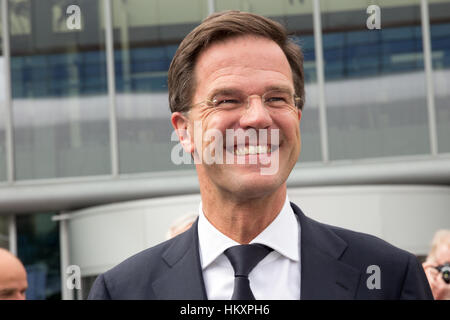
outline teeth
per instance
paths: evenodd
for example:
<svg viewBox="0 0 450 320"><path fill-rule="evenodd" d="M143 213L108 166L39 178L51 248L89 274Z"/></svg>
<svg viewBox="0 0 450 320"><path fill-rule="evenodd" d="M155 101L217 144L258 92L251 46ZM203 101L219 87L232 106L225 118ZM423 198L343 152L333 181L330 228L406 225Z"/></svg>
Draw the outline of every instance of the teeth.
<svg viewBox="0 0 450 320"><path fill-rule="evenodd" d="M234 153L239 156L251 154L251 155L258 154L265 154L271 151L271 150L270 146L244 146L246 147L242 147L236 148Z"/></svg>

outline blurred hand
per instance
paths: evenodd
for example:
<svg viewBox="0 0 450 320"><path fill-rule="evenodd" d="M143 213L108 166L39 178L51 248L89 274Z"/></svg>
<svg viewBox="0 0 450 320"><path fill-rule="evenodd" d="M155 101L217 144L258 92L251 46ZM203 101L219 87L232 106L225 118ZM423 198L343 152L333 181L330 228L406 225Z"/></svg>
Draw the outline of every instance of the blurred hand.
<svg viewBox="0 0 450 320"><path fill-rule="evenodd" d="M444 281L440 272L435 268L435 264L431 262L427 261L423 263L423 267L429 283L435 300L450 300L450 284L448 284Z"/></svg>

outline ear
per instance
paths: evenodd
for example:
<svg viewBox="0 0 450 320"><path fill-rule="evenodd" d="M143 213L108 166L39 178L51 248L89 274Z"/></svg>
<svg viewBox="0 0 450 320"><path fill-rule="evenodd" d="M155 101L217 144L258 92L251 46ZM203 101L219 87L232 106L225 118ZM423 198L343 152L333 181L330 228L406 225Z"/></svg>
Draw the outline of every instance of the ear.
<svg viewBox="0 0 450 320"><path fill-rule="evenodd" d="M300 109L297 110L298 115L298 119L300 123L302 115L302 110Z"/></svg>
<svg viewBox="0 0 450 320"><path fill-rule="evenodd" d="M189 119L183 113L179 112L174 112L171 116L171 122L176 132L180 142L185 152L192 154L194 151L194 140L192 136L189 131L190 127Z"/></svg>

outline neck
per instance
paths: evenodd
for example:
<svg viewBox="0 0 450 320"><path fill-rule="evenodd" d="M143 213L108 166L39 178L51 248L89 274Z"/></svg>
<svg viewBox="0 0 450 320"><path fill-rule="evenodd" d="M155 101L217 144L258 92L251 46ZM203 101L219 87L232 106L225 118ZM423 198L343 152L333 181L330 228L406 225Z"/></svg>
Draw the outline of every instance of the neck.
<svg viewBox="0 0 450 320"><path fill-rule="evenodd" d="M238 199L228 196L215 194L214 197L202 194L202 206L204 215L214 227L227 236L240 244L247 244L265 229L277 216L283 207L286 197L286 184L282 184L276 191L264 196L248 198L242 198Z"/></svg>

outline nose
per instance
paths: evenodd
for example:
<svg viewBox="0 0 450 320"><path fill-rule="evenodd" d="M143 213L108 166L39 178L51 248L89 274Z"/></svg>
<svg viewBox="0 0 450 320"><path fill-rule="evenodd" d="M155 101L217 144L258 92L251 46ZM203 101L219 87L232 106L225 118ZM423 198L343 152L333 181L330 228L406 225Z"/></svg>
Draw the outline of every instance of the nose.
<svg viewBox="0 0 450 320"><path fill-rule="evenodd" d="M260 128L265 128L269 127L272 123L272 118L269 112L264 105L260 96L255 95L248 97L248 106L244 112L240 119L240 123L241 127L245 128L250 127L259 129Z"/></svg>

